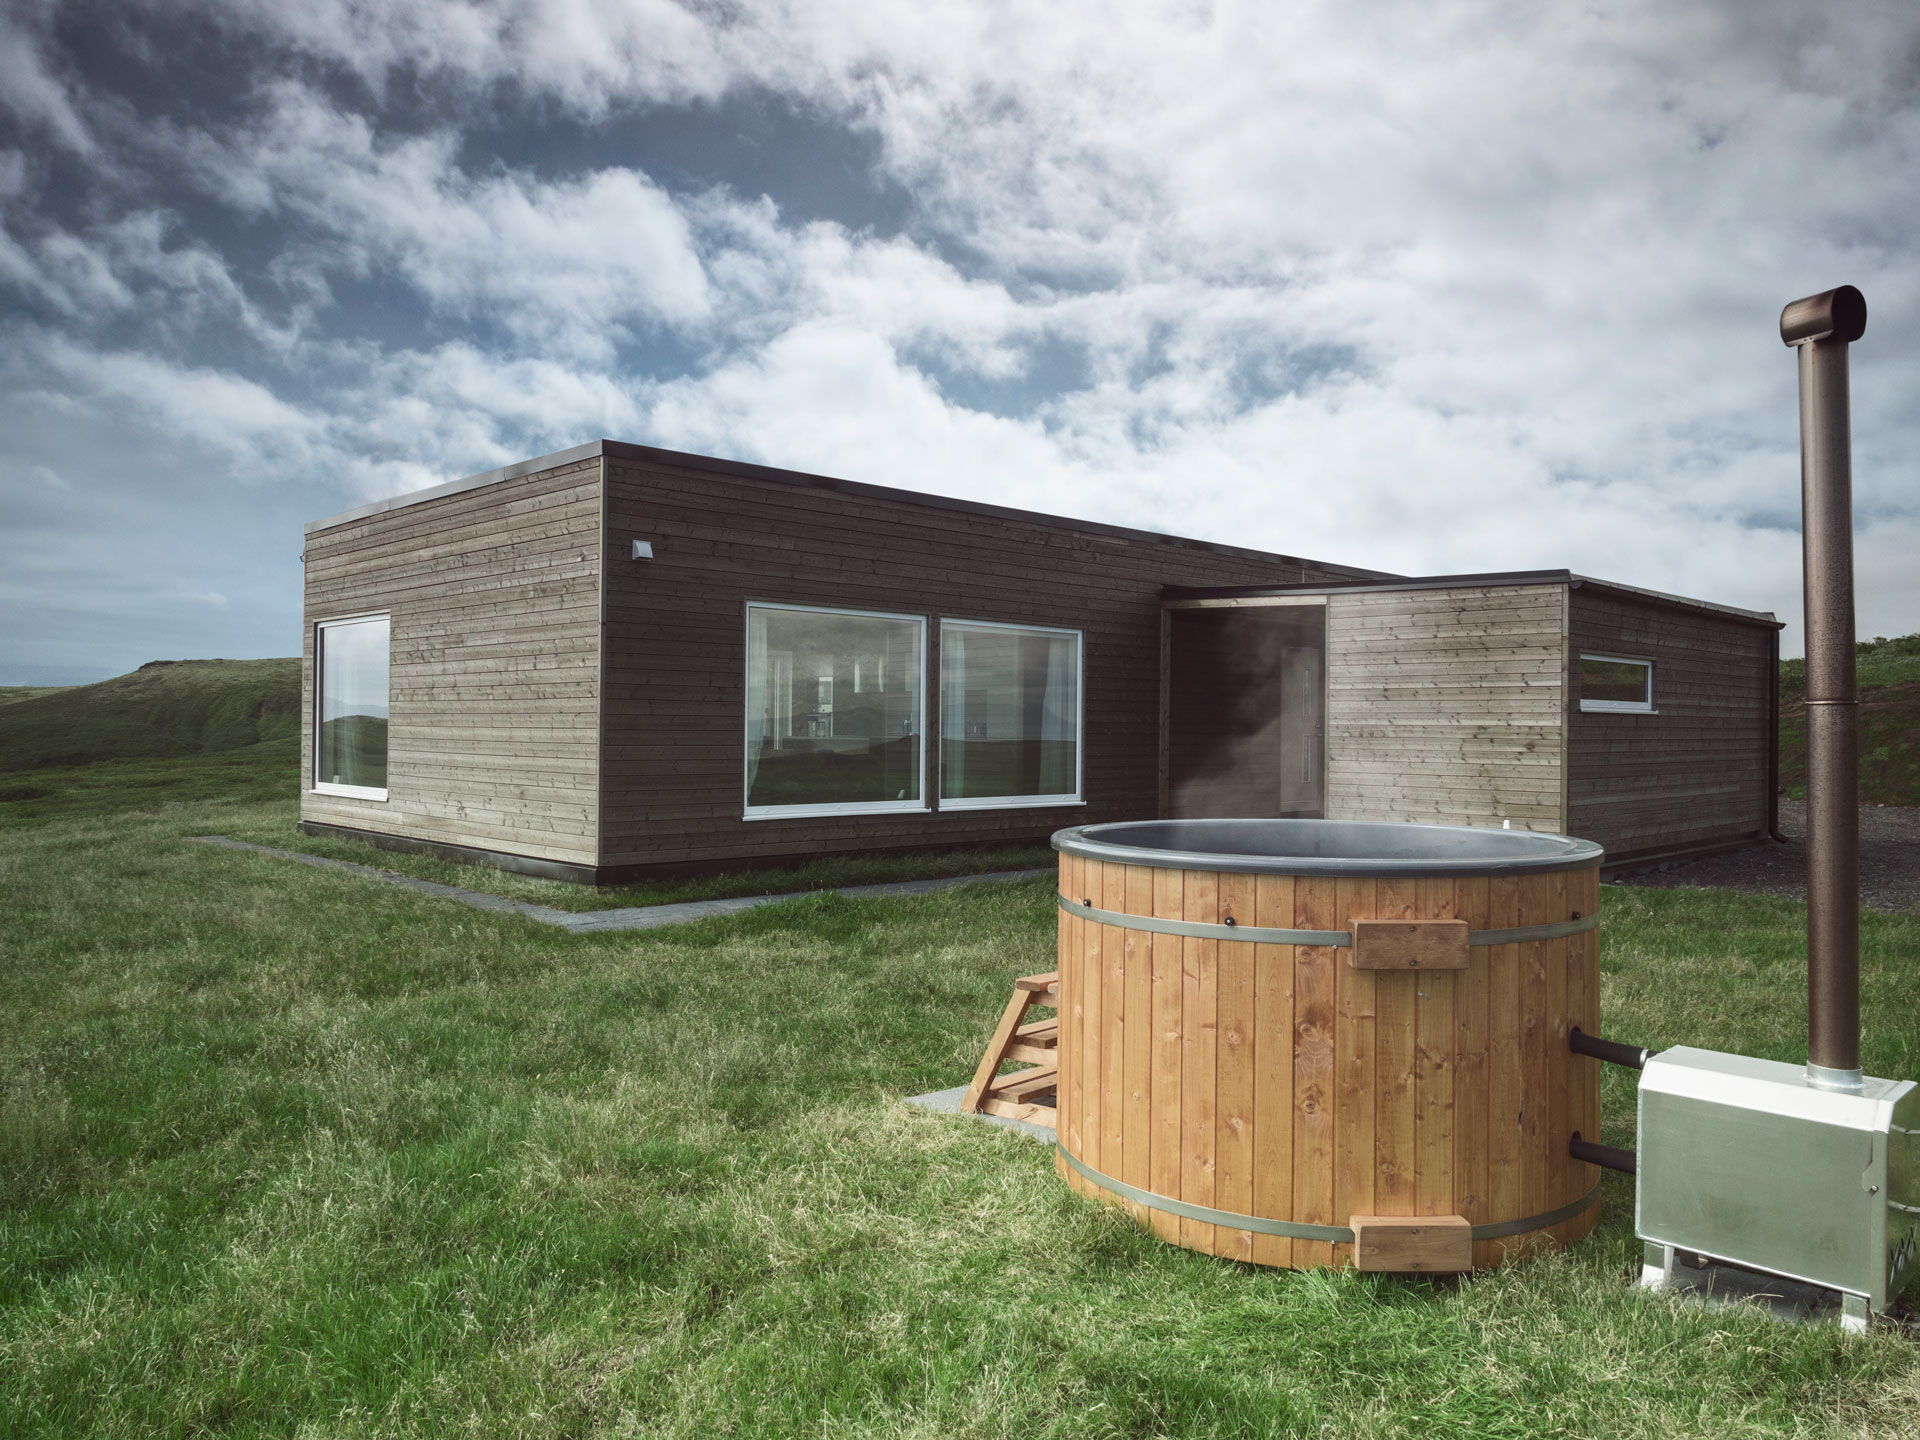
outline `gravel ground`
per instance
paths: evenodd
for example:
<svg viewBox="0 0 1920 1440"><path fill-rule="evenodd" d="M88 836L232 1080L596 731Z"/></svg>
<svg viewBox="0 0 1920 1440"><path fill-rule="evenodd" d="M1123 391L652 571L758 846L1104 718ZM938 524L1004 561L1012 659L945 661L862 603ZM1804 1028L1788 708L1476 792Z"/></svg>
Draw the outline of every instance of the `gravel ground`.
<svg viewBox="0 0 1920 1440"><path fill-rule="evenodd" d="M1618 875L1618 882L1660 888L1724 888L1806 899L1806 804L1783 796L1779 802L1780 829L1788 838L1785 844L1767 843L1696 860L1672 862ZM1860 818L1861 896L1864 908L1893 913L1920 910L1920 807L1862 806Z"/></svg>

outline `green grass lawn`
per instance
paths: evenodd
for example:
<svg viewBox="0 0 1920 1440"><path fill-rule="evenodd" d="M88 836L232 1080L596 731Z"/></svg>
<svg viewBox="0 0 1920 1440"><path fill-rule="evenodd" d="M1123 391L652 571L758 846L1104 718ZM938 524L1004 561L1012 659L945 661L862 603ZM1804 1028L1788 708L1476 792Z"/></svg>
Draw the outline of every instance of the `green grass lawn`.
<svg viewBox="0 0 1920 1440"><path fill-rule="evenodd" d="M220 833L254 843L353 862L417 878L574 912L759 895L787 895L879 883L1054 867L1058 857L1048 848L973 850L944 854L854 856L815 860L798 866L727 872L601 887L546 880L385 849L351 837L302 834L290 813L236 824Z"/></svg>
<svg viewBox="0 0 1920 1440"><path fill-rule="evenodd" d="M1781 1325L1634 1291L1630 1180L1609 1176L1601 1227L1573 1251L1458 1282L1257 1271L1163 1246L1065 1190L1041 1145L984 1126L909 1110L898 1097L963 1081L1015 975L1051 967L1054 914L1046 881L881 901L821 897L662 932L575 936L342 875L190 843L193 833L264 834L291 823L293 784L284 748L7 777L49 793L0 808L0 1435L1183 1436L1895 1435L1920 1432L1920 1369L1911 1337ZM1603 995L1610 1035L1803 1058L1802 907L1768 897L1607 888ZM1863 916L1867 1067L1877 1074L1920 1075L1920 1022L1911 1000L1920 918ZM1605 1139L1631 1144L1632 1076L1610 1071Z"/></svg>
<svg viewBox="0 0 1920 1440"><path fill-rule="evenodd" d="M572 912L751 895L784 894L895 881L1051 867L1056 859L1051 849L1033 848L823 859L793 867L722 873L599 888L541 879L384 849L359 839L300 833L293 803L270 803L292 795L299 743L290 736L249 748L174 760L129 759L0 775L0 829L52 824L82 815L170 812L194 805L204 832L350 862Z"/></svg>

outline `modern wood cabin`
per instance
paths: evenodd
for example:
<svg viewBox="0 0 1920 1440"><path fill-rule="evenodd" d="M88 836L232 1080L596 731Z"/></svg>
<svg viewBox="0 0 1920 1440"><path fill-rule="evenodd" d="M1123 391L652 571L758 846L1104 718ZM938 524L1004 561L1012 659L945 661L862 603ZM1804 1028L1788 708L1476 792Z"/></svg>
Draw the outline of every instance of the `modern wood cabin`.
<svg viewBox="0 0 1920 1440"><path fill-rule="evenodd" d="M306 526L302 828L591 884L845 854L1033 844L1063 826L1168 814L1293 814L1502 825L1582 834L1627 860L1747 843L1772 831L1775 621L1765 616L1550 572L1422 579L604 440L346 512Z"/></svg>

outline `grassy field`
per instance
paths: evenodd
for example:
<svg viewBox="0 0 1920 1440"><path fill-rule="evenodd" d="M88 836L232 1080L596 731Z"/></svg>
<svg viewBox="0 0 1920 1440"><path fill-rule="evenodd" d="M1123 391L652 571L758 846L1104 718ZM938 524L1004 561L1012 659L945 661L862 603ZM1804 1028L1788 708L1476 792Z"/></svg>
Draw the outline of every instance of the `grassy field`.
<svg viewBox="0 0 1920 1440"><path fill-rule="evenodd" d="M566 910L581 911L746 895L785 894L892 881L1046 867L1054 863L1053 851L1042 848L826 859L790 868L727 873L602 888L539 879L380 848L359 839L301 834L294 804L267 804L291 796L298 759L298 740L288 737L249 748L175 760L133 759L0 775L0 827L33 828L87 815L100 816L197 806L211 829L230 838L344 860L428 880Z"/></svg>
<svg viewBox="0 0 1920 1440"><path fill-rule="evenodd" d="M806 900L665 932L577 937L352 878L189 843L190 834L275 832L292 818L290 750L282 743L217 755L13 777L49 793L0 806L0 1432L9 1435L361 1435L1444 1436L1891 1435L1920 1433L1920 1369L1910 1337L1785 1326L1635 1292L1630 1181L1610 1176L1601 1228L1575 1250L1458 1283L1255 1271L1161 1246L1066 1191L1031 1140L902 1107L899 1097L964 1080L1013 975L1050 967L1053 914L1045 881L889 901ZM1801 907L1767 897L1607 888L1604 999L1610 1034L1802 1058ZM1920 1075L1920 1021L1910 1004L1920 919L1865 915L1866 1063L1877 1074ZM1606 1140L1631 1144L1631 1077L1608 1073Z"/></svg>
<svg viewBox="0 0 1920 1440"><path fill-rule="evenodd" d="M344 837L301 834L291 814L222 831L235 839L344 860L423 879L574 912L756 895L785 895L886 882L1053 867L1057 858L1050 848L1003 849L890 856L858 856L818 860L794 867L758 869L600 887L515 875L489 867L468 865L383 849L365 841Z"/></svg>

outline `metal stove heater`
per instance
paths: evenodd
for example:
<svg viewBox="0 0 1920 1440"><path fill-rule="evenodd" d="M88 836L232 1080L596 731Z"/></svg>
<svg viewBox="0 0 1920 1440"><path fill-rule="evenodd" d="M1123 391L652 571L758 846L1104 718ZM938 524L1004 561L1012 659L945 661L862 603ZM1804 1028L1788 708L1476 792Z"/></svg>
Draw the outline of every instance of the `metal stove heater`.
<svg viewBox="0 0 1920 1440"><path fill-rule="evenodd" d="M1802 455L1809 778L1808 1063L1800 1066L1679 1046L1646 1057L1639 1089L1636 1230L1646 1246L1641 1284L1657 1288L1688 1282L1684 1270L1719 1262L1839 1293L1842 1323L1863 1330L1920 1270L1920 1086L1864 1076L1860 1067L1858 984L1858 805L1848 347L1864 333L1867 307L1859 290L1845 286L1789 304L1781 315L1781 338L1798 352Z"/></svg>

